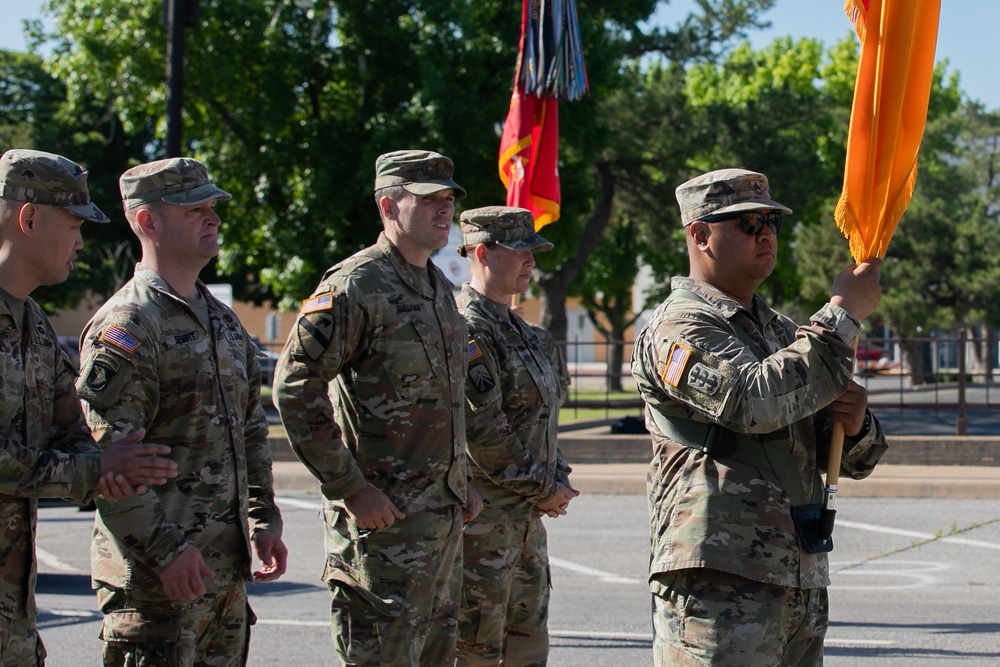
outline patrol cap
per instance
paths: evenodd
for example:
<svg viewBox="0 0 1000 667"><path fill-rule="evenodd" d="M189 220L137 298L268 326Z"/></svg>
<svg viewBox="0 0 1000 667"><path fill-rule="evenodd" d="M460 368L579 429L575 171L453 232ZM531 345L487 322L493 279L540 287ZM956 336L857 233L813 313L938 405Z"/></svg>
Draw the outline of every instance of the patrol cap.
<svg viewBox="0 0 1000 667"><path fill-rule="evenodd" d="M452 160L436 152L420 150L401 150L380 155L376 160L375 166L376 174L374 191L397 184L413 194L419 196L428 195L451 187L455 192L455 198L460 200L466 198L466 191L452 180L453 168Z"/></svg>
<svg viewBox="0 0 1000 667"><path fill-rule="evenodd" d="M0 197L9 200L57 207L89 221L105 223L110 219L91 201L87 184L87 169L62 156L41 151L22 149L13 149L5 152L0 159Z"/></svg>
<svg viewBox="0 0 1000 667"><path fill-rule="evenodd" d="M763 174L743 169L723 169L706 173L691 179L676 188L676 197L680 208L682 223L686 226L706 216L764 209L775 209L789 215L792 210L770 198L767 178Z"/></svg>
<svg viewBox="0 0 1000 667"><path fill-rule="evenodd" d="M555 246L535 232L533 216L531 212L525 209L505 206L490 206L463 211L460 217L460 227L463 234L463 246L492 242L512 250L528 250L549 251Z"/></svg>
<svg viewBox="0 0 1000 667"><path fill-rule="evenodd" d="M189 206L216 199L229 200L233 196L210 182L205 164L192 158L178 157L160 160L136 166L126 171L120 178L119 183L125 209L132 209L144 204L161 200L170 204Z"/></svg>

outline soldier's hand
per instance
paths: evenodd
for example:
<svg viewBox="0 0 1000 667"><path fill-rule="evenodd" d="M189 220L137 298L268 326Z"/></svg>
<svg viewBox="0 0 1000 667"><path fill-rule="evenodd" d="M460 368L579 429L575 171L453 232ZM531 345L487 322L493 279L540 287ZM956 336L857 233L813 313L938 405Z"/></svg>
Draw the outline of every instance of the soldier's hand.
<svg viewBox="0 0 1000 667"><path fill-rule="evenodd" d="M159 457L170 453L170 447L158 444L140 444L145 432L142 428L114 441L102 452L100 473L102 477L108 473L117 473L122 475L130 485L134 487L136 493L143 493L147 486L163 484L169 479L177 476L177 467L176 462Z"/></svg>
<svg viewBox="0 0 1000 667"><path fill-rule="evenodd" d="M344 498L344 503L349 516L354 520L359 529L375 529L390 526L398 519L405 519L405 514L399 511L384 493L368 483L364 488L351 496Z"/></svg>
<svg viewBox="0 0 1000 667"><path fill-rule="evenodd" d="M206 564L198 548L189 544L178 556L158 573L167 598L175 601L196 599L205 593L204 579L213 577L214 573Z"/></svg>
<svg viewBox="0 0 1000 667"><path fill-rule="evenodd" d="M463 506L463 520L467 522L472 520L482 511L483 507L482 497L476 489L470 483L467 487L467 497L466 502Z"/></svg>
<svg viewBox="0 0 1000 667"><path fill-rule="evenodd" d="M108 472L99 479L96 489L98 493L105 498L112 500L117 500L129 497L135 494L135 489L128 482L122 474Z"/></svg>
<svg viewBox="0 0 1000 667"><path fill-rule="evenodd" d="M557 483L555 492L550 498L536 505L536 510L541 513L554 518L567 514L568 503L574 498L580 495L580 492L567 485L561 483Z"/></svg>
<svg viewBox="0 0 1000 667"><path fill-rule="evenodd" d="M830 303L841 306L860 322L877 308L881 297L880 275L881 259L873 258L858 265L851 265L842 270L835 279L831 289L831 296Z"/></svg>
<svg viewBox="0 0 1000 667"><path fill-rule="evenodd" d="M252 573L254 583L276 580L286 572L287 549L278 535L270 530L258 530L251 539L255 554L261 563L261 569Z"/></svg>
<svg viewBox="0 0 1000 667"><path fill-rule="evenodd" d="M863 428L867 405L867 392L865 388L852 380L846 392L832 402L828 407L828 417L844 425L844 433L850 437L858 435Z"/></svg>

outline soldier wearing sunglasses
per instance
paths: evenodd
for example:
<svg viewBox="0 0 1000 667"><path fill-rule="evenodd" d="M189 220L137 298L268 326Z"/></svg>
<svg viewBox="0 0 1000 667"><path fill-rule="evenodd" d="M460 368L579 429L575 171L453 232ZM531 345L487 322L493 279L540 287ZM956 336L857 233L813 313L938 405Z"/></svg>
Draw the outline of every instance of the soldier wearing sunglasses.
<svg viewBox="0 0 1000 667"><path fill-rule="evenodd" d="M672 278L670 295L653 314L636 340L631 368L646 405L646 422L652 437L654 454L648 476L652 555L649 581L653 598L654 654L656 665L820 665L828 621L829 541L819 548L804 518L821 502L829 431L834 419L844 424L846 437L841 473L856 479L867 477L888 446L881 425L867 410L866 390L853 381L853 341L860 330L860 321L874 311L880 299L879 259L847 267L834 279L830 300L802 327L770 308L755 290L774 269L782 219L793 211L771 198L765 175L741 169L723 169L693 178L676 189L690 262L689 276Z"/></svg>

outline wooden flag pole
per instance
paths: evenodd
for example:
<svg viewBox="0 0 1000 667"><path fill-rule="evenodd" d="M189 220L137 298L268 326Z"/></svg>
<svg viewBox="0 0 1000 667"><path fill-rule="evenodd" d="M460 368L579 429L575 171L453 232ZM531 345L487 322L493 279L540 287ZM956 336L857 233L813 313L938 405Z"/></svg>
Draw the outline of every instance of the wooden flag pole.
<svg viewBox="0 0 1000 667"><path fill-rule="evenodd" d="M835 504L839 480L845 434L844 426L840 421L835 421L832 428L829 446L826 481L824 492L824 504L820 519L820 536L823 541L829 540L832 535L836 513ZM854 352L855 360L859 340L855 338L852 347Z"/></svg>

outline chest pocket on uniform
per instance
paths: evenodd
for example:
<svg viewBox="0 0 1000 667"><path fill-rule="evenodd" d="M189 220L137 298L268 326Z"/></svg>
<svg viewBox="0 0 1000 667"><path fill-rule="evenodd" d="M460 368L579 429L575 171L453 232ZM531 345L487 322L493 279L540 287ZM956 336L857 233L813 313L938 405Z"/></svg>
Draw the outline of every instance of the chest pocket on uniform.
<svg viewBox="0 0 1000 667"><path fill-rule="evenodd" d="M377 339L376 348L385 372L399 399L403 400L411 398L422 393L433 384L435 377L435 369L426 350L435 343L429 335L423 322L417 319L409 319L396 322Z"/></svg>

